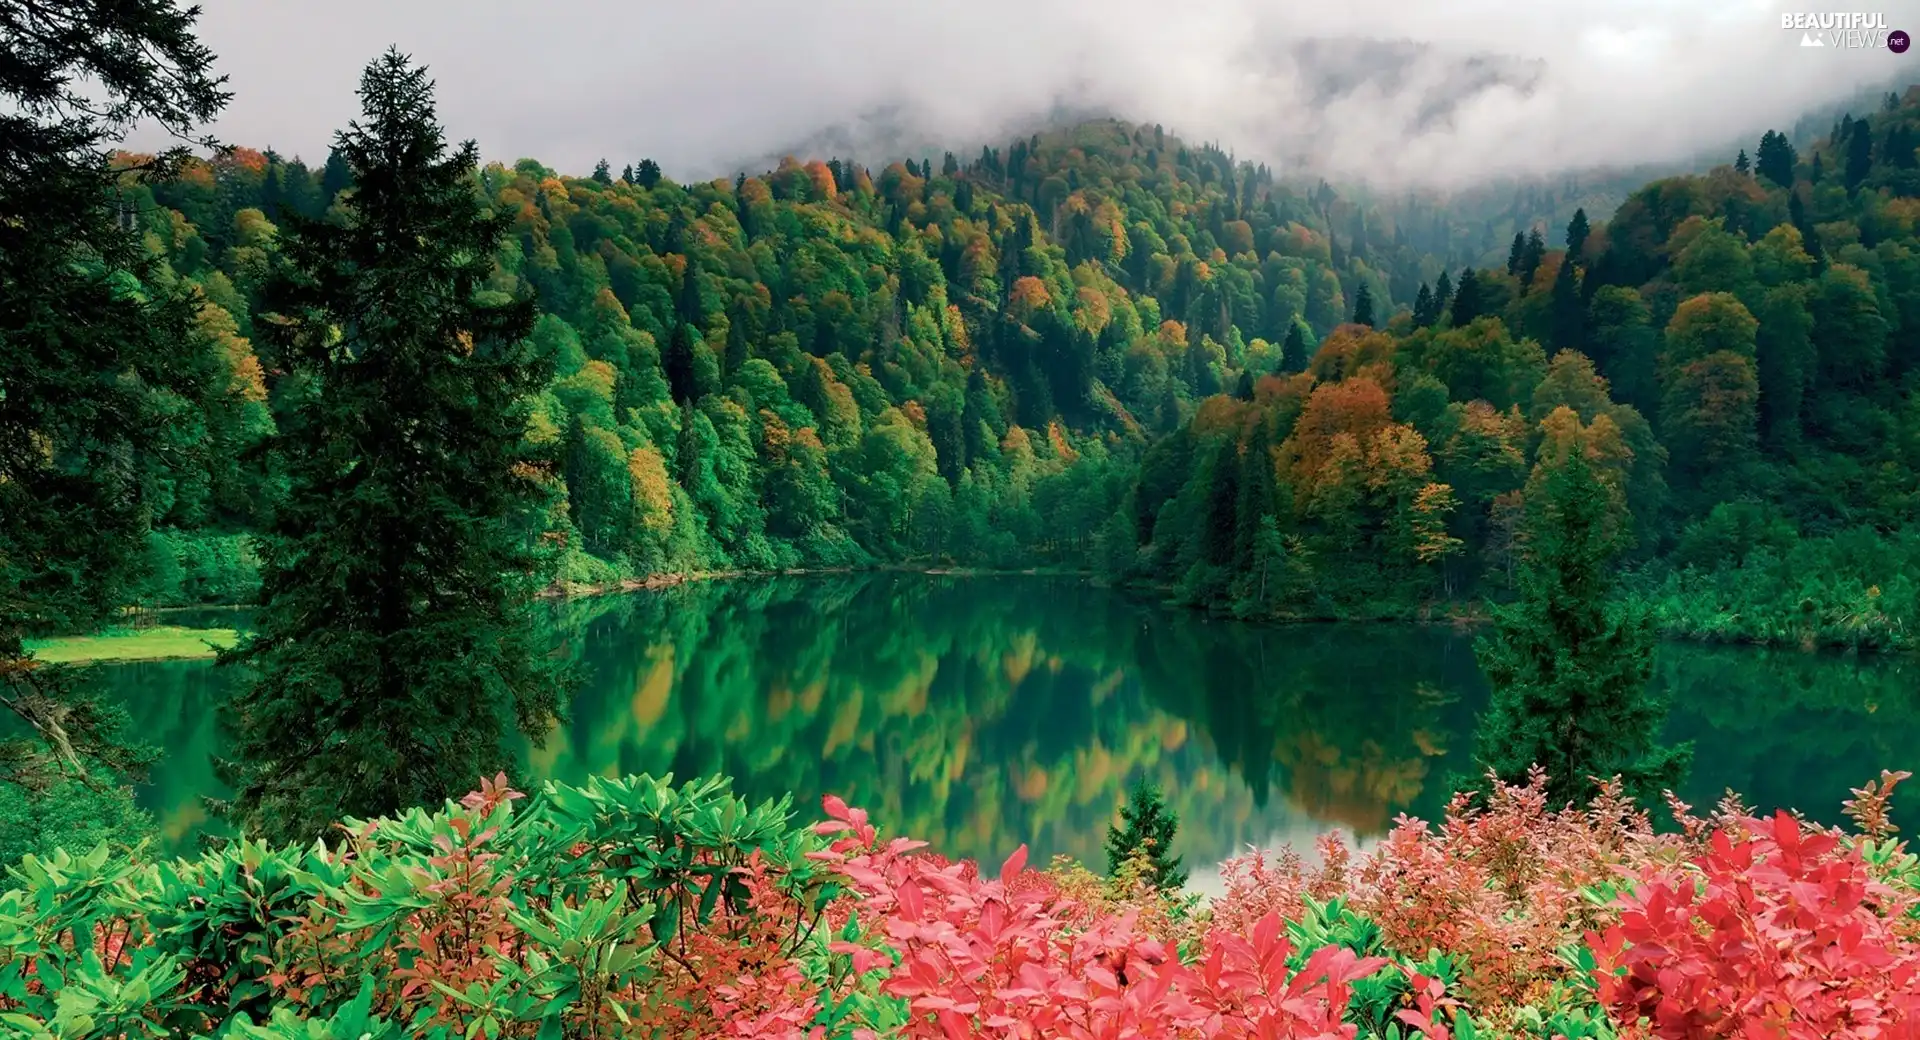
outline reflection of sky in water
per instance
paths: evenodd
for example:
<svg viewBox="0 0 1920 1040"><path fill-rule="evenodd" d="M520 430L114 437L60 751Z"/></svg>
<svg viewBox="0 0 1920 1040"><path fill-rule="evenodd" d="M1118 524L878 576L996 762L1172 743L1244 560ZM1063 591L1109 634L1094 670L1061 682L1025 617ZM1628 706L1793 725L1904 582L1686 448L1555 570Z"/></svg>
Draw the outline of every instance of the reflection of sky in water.
<svg viewBox="0 0 1920 1040"><path fill-rule="evenodd" d="M1254 845L1308 850L1328 828L1377 839L1401 811L1432 818L1444 804L1450 775L1468 764L1473 714L1486 697L1467 638L1443 629L1384 626L1261 627L1209 620L1064 579L871 575L727 583L563 605L555 618L584 680L566 723L526 757L531 774L570 780L623 773L728 774L752 800L793 792L799 819L812 819L825 792L867 808L886 831L924 838L946 853L997 860L1025 841L1039 862L1061 852L1103 867L1102 837L1128 785L1142 775L1159 781L1182 822L1178 845L1200 887L1219 885L1210 864ZM1730 784L1766 808L1790 804L1831 820L1845 794L1885 765L1920 770L1920 709L1909 663L1671 646L1663 650L1655 680L1676 693L1675 733L1700 741L1697 772L1682 796L1704 807ZM234 676L203 661L103 666L144 734L169 752L142 793L172 847L183 850L206 821L200 796L221 793L211 771L217 705ZM1914 827L1919 797L1904 801L1903 824Z"/></svg>

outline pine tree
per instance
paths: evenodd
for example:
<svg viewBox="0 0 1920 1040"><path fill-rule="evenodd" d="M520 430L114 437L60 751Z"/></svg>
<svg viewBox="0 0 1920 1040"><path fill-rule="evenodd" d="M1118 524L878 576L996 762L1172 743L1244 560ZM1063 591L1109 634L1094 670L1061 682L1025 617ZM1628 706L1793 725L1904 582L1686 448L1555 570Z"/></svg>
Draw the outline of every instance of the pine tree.
<svg viewBox="0 0 1920 1040"><path fill-rule="evenodd" d="M1516 232L1510 248L1506 269L1509 275L1518 275L1526 248L1526 236L1524 232Z"/></svg>
<svg viewBox="0 0 1920 1040"><path fill-rule="evenodd" d="M1518 274L1523 293L1531 283L1540 266L1544 261L1546 247L1538 228L1533 228L1528 234Z"/></svg>
<svg viewBox="0 0 1920 1040"><path fill-rule="evenodd" d="M1795 151L1786 136L1776 131L1769 130L1762 138L1755 157L1755 170L1761 177L1765 177L1781 187L1790 187L1793 183L1793 173L1797 160Z"/></svg>
<svg viewBox="0 0 1920 1040"><path fill-rule="evenodd" d="M1454 293L1453 285L1449 273L1443 270L1435 284L1432 302L1432 319L1429 324L1436 324L1447 315L1450 309Z"/></svg>
<svg viewBox="0 0 1920 1040"><path fill-rule="evenodd" d="M209 344L194 328L197 303L157 275L117 189L123 176L163 178L178 170L188 150L171 150L136 168L115 165L115 148L134 124L149 120L177 136L212 146L196 134L229 99L212 70L213 56L192 35L197 9L182 10L171 0L126 0L112 4L0 4L0 332L0 712L13 717L0 740L0 800L27 831L0 834L0 863L56 842L77 850L144 825L125 786L155 757L127 731L125 712L102 695L88 671L36 662L23 641L52 631L97 628L124 602L144 569L146 524L155 485L168 476L166 455L180 400L204 399L214 385ZM85 829L47 832L63 820Z"/></svg>
<svg viewBox="0 0 1920 1040"><path fill-rule="evenodd" d="M247 832L275 840L313 840L344 815L369 817L444 799L513 764L505 733L513 723L538 742L558 713L562 679L534 624L530 603L548 568L534 546L548 498L541 473L552 461L527 456L523 444L533 396L548 382L550 363L526 340L535 316L531 298L503 300L486 291L496 249L513 216L488 212L471 187L479 153L471 141L449 155L425 71L391 49L368 66L361 83L364 116L336 137L357 186L340 222L292 221L263 297L264 329L288 375L288 405L273 447L290 481L287 497L260 542L263 586L256 631L221 661L250 667L250 683L228 706L233 758L220 771L238 794L230 814Z"/></svg>
<svg viewBox="0 0 1920 1040"><path fill-rule="evenodd" d="M1570 254L1560 264L1551 288L1550 303L1551 332L1554 348L1566 350L1582 350L1584 343L1585 307L1577 270Z"/></svg>
<svg viewBox="0 0 1920 1040"><path fill-rule="evenodd" d="M1457 288L1454 293L1449 317L1451 326L1455 328L1462 328L1481 315L1478 277L1472 268L1465 268L1462 273Z"/></svg>
<svg viewBox="0 0 1920 1040"><path fill-rule="evenodd" d="M1117 874L1129 859L1143 855L1150 865L1146 878L1157 890L1176 892L1184 887L1189 875L1180 863L1182 858L1171 853L1178 824L1178 817L1166 807L1161 791L1149 780L1142 778L1133 787L1128 804L1121 808L1121 822L1110 826L1106 841L1106 848L1110 873Z"/></svg>
<svg viewBox="0 0 1920 1040"><path fill-rule="evenodd" d="M1283 374L1304 371L1308 363L1304 336L1300 322L1297 318L1291 325L1282 346L1280 370Z"/></svg>
<svg viewBox="0 0 1920 1040"><path fill-rule="evenodd" d="M1373 301L1370 291L1366 283L1362 282L1356 292L1353 316L1354 323L1371 327L1375 325L1375 319Z"/></svg>
<svg viewBox="0 0 1920 1040"><path fill-rule="evenodd" d="M1789 196L1789 221L1802 235L1804 249L1814 259L1817 269L1824 270L1825 264L1824 247L1816 229L1808 217L1804 205L1798 192L1791 192Z"/></svg>
<svg viewBox="0 0 1920 1040"><path fill-rule="evenodd" d="M1589 222L1583 208L1577 208L1567 227L1565 241L1568 263L1577 263L1582 260L1586 244L1591 230Z"/></svg>
<svg viewBox="0 0 1920 1040"><path fill-rule="evenodd" d="M663 177L660 167L653 159L642 159L635 168L635 175L633 183L642 188L650 189L657 185Z"/></svg>
<svg viewBox="0 0 1920 1040"><path fill-rule="evenodd" d="M286 197L285 182L286 170L282 159L271 147L264 152L266 167L262 180L260 209L269 222L278 223L280 211Z"/></svg>
<svg viewBox="0 0 1920 1040"><path fill-rule="evenodd" d="M1423 327L1431 324L1434 318L1434 311L1432 291L1424 280L1419 287L1412 310L1412 322L1417 327Z"/></svg>
<svg viewBox="0 0 1920 1040"><path fill-rule="evenodd" d="M322 212L331 207L340 192L352 186L352 172L345 157L335 148L330 152L321 177Z"/></svg>
<svg viewBox="0 0 1920 1040"><path fill-rule="evenodd" d="M1620 494L1603 477L1578 443L1557 462L1542 463L1529 487L1517 602L1495 609L1495 629L1475 649L1494 692L1476 737L1479 763L1506 783L1521 783L1536 763L1547 771L1551 804L1585 804L1593 793L1592 778L1621 777L1626 790L1644 805L1678 782L1691 761L1691 746L1665 747L1657 743L1668 712L1665 700L1648 687L1657 635L1648 613L1612 602L1613 565L1627 520ZM1479 789L1485 778L1471 778L1467 786Z"/></svg>
<svg viewBox="0 0 1920 1040"><path fill-rule="evenodd" d="M634 183L634 170L633 165L629 163L623 167L620 179L622 182L630 184Z"/></svg>
<svg viewBox="0 0 1920 1040"><path fill-rule="evenodd" d="M1751 166L1747 152L1743 148L1739 150L1734 166L1736 172L1742 175L1750 174Z"/></svg>
<svg viewBox="0 0 1920 1040"><path fill-rule="evenodd" d="M1863 119L1854 123L1851 133L1847 140L1847 153L1844 171L1844 182L1849 192L1857 191L1872 170L1872 134L1869 122Z"/></svg>
<svg viewBox="0 0 1920 1040"><path fill-rule="evenodd" d="M600 184L610 186L613 182L608 161L603 157L596 164L591 175L591 179Z"/></svg>

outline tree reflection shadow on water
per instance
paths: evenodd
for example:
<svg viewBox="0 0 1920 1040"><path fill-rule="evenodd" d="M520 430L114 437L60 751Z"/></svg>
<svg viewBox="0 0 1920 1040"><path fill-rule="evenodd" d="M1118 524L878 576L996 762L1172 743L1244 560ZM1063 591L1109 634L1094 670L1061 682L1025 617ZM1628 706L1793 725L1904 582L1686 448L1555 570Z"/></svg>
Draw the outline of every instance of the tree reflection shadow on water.
<svg viewBox="0 0 1920 1040"><path fill-rule="evenodd" d="M1446 802L1448 777L1470 765L1473 715L1487 696L1467 636L1444 628L1403 626L1262 627L1207 618L1064 577L952 577L883 573L730 581L559 604L553 614L560 650L576 663L582 681L567 720L524 758L531 775L569 780L622 773L729 774L755 800L793 792L804 815L829 791L867 808L889 831L919 836L950 855L998 857L1025 841L1038 859L1065 853L1103 867L1100 840L1133 777L1154 777L1181 818L1179 850L1196 868L1252 845L1288 841L1303 849L1329 828L1376 838L1403 812L1434 818ZM1920 769L1920 705L1911 662L1668 645L1654 679L1675 689L1674 735L1700 742L1696 775L1681 795L1701 805L1732 785L1766 808L1787 804L1832 819L1847 791L1886 767ZM146 734L169 752L141 797L157 814L169 845L184 849L207 822L199 800L218 791L208 761L219 739L213 716L233 677L201 661L102 667ZM1920 805L1901 810L1910 830Z"/></svg>

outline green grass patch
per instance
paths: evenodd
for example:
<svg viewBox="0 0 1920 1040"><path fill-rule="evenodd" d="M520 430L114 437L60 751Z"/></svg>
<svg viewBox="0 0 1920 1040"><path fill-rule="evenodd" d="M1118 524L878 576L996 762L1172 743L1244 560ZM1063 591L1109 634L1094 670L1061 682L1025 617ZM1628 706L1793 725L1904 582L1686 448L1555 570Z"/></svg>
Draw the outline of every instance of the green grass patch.
<svg viewBox="0 0 1920 1040"><path fill-rule="evenodd" d="M238 638L236 630L228 628L189 628L173 626L156 626L144 628L109 629L98 634L26 641L26 647L38 660L50 663L71 664L113 661L209 658L215 656L217 649L234 645Z"/></svg>

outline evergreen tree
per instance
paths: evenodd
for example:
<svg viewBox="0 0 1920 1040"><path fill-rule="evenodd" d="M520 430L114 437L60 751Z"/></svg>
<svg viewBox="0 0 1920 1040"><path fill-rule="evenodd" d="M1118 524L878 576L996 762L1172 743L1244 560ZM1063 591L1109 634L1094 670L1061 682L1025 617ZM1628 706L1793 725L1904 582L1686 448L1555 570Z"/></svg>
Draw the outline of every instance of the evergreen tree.
<svg viewBox="0 0 1920 1040"><path fill-rule="evenodd" d="M1804 250L1814 259L1817 269L1824 269L1825 259L1823 245L1816 229L1806 213L1805 207L1798 192L1791 192L1789 196L1789 221L1801 233Z"/></svg>
<svg viewBox="0 0 1920 1040"><path fill-rule="evenodd" d="M1780 187L1791 187L1793 180L1793 171L1798 159L1791 144L1784 134L1770 130L1762 138L1755 157L1755 171Z"/></svg>
<svg viewBox="0 0 1920 1040"><path fill-rule="evenodd" d="M339 193L352 186L352 173L346 157L337 148L330 151L321 179L322 212L331 207Z"/></svg>
<svg viewBox="0 0 1920 1040"><path fill-rule="evenodd" d="M1450 274L1443 270L1435 284L1432 302L1432 319L1428 324L1436 324L1447 315L1452 303L1454 291Z"/></svg>
<svg viewBox="0 0 1920 1040"><path fill-rule="evenodd" d="M1110 873L1117 874L1127 861L1137 855L1144 855L1150 866L1146 879L1158 890L1177 892L1184 886L1190 874L1181 865L1181 857L1171 854L1178 823L1177 815L1168 810L1159 787L1143 777L1132 789L1128 804L1121 808L1121 823L1111 825L1105 842Z"/></svg>
<svg viewBox="0 0 1920 1040"><path fill-rule="evenodd" d="M1528 234L1518 273L1519 279L1523 293L1531 283L1545 257L1546 247L1538 228L1533 228Z"/></svg>
<svg viewBox="0 0 1920 1040"><path fill-rule="evenodd" d="M1476 737L1479 763L1506 783L1523 782L1536 763L1547 771L1551 804L1585 804L1593 793L1592 778L1621 777L1628 792L1645 805L1679 781L1691 762L1691 746L1665 747L1657 743L1668 712L1665 700L1648 687L1656 634L1649 614L1613 603L1613 563L1622 545L1627 519L1619 491L1604 479L1581 444L1574 444L1558 462L1543 462L1529 488L1517 601L1495 609L1495 629L1475 649L1494 692Z"/></svg>
<svg viewBox="0 0 1920 1040"><path fill-rule="evenodd" d="M648 158L641 161L635 168L634 183L641 188L650 189L656 186L662 178L662 173L660 168L654 160Z"/></svg>
<svg viewBox="0 0 1920 1040"><path fill-rule="evenodd" d="M600 184L610 186L613 182L608 161L603 157L596 164L591 175L591 179Z"/></svg>
<svg viewBox="0 0 1920 1040"><path fill-rule="evenodd" d="M1739 150L1734 166L1736 172L1742 175L1748 175L1752 169L1747 152L1743 148Z"/></svg>
<svg viewBox="0 0 1920 1040"><path fill-rule="evenodd" d="M280 211L286 197L285 182L286 171L282 158L270 147L264 154L266 165L262 179L260 209L270 222L278 223Z"/></svg>
<svg viewBox="0 0 1920 1040"><path fill-rule="evenodd" d="M1849 192L1857 191L1870 172L1872 164L1872 135L1870 125L1867 120L1863 119L1854 123L1851 133L1847 140L1847 153L1844 171L1844 182Z"/></svg>
<svg viewBox="0 0 1920 1040"><path fill-rule="evenodd" d="M1565 241L1568 263L1578 263L1582 259L1586 243L1590 235L1591 228L1583 208L1577 208L1567 227Z"/></svg>
<svg viewBox="0 0 1920 1040"><path fill-rule="evenodd" d="M158 279L117 188L123 176L166 178L188 157L184 147L161 154L140 168L115 167L115 146L136 123L150 120L184 139L209 122L229 98L211 69L213 57L192 35L197 9L182 10L171 0L126 0L112 4L0 4L0 350L0 713L11 717L0 740L0 822L0 845L0 863L59 844L78 850L142 824L126 786L155 756L127 732L125 712L102 696L89 672L35 661L23 641L40 634L97 628L130 598L130 587L142 576L148 515L171 463L191 461L173 434L181 403L212 393L210 344L194 330L197 303Z"/></svg>
<svg viewBox="0 0 1920 1040"><path fill-rule="evenodd" d="M1570 253L1561 263L1551 288L1550 313L1552 341L1555 349L1582 350L1584 343L1585 306L1577 271Z"/></svg>
<svg viewBox="0 0 1920 1040"><path fill-rule="evenodd" d="M1375 319L1373 301L1370 291L1366 283L1362 282L1356 292L1352 322L1371 327L1375 325Z"/></svg>
<svg viewBox="0 0 1920 1040"><path fill-rule="evenodd" d="M1424 280L1419 287L1412 310L1412 322L1417 327L1423 327L1431 324L1434 317L1434 311L1432 291Z"/></svg>
<svg viewBox="0 0 1920 1040"><path fill-rule="evenodd" d="M624 166L620 176L620 180L625 183L632 184L634 181L634 169L631 163ZM736 183L736 192L738 187Z"/></svg>
<svg viewBox="0 0 1920 1040"><path fill-rule="evenodd" d="M1282 346L1280 369L1283 374L1304 371L1309 361L1304 340L1304 336L1300 322L1297 318L1291 325Z"/></svg>
<svg viewBox="0 0 1920 1040"><path fill-rule="evenodd" d="M1458 286L1453 295L1450 317L1450 325L1455 328L1462 328L1481 315L1479 282L1475 271L1471 268L1465 268L1462 273Z"/></svg>
<svg viewBox="0 0 1920 1040"><path fill-rule="evenodd" d="M1237 379L1233 396L1239 400L1251 402L1254 398L1254 377L1251 370L1243 369Z"/></svg>
<svg viewBox="0 0 1920 1040"><path fill-rule="evenodd" d="M1509 275L1518 275L1525 254L1527 238L1525 232L1516 232L1510 247L1506 269Z"/></svg>
<svg viewBox="0 0 1920 1040"><path fill-rule="evenodd" d="M488 213L471 187L478 151L471 141L449 155L425 71L391 50L369 65L361 82L364 116L336 137L357 186L341 222L292 221L264 297L265 329L289 380L288 405L273 446L290 480L287 497L260 543L263 589L256 631L221 661L250 667L250 683L228 706L234 760L220 765L237 796L231 815L247 832L275 840L312 840L342 816L372 817L456 795L514 762L504 738L511 723L538 742L559 711L560 677L535 628L530 604L547 568L534 547L547 499L540 461L523 449L532 398L549 378L548 363L528 341L534 302L486 291L495 252L513 217Z"/></svg>

